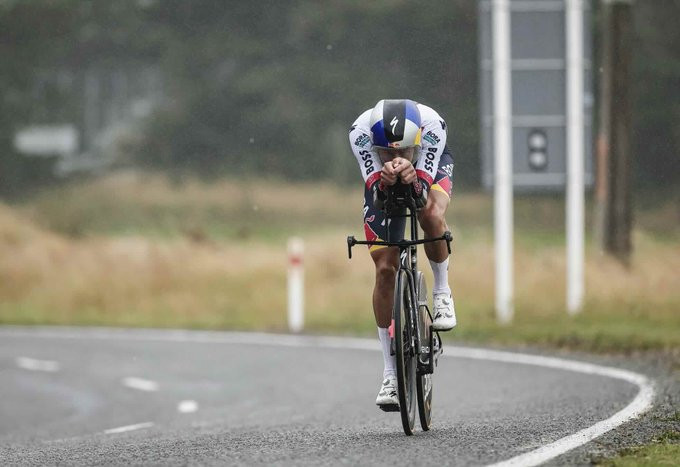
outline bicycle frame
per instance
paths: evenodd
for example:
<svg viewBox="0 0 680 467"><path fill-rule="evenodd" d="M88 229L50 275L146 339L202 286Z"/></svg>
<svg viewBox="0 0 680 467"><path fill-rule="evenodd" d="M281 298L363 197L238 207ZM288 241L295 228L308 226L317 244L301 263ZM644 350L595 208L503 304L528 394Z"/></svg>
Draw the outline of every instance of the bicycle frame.
<svg viewBox="0 0 680 467"><path fill-rule="evenodd" d="M423 363L420 358L421 352L420 331L417 313L420 305L419 289L420 285L415 282L418 277L417 258L417 245L439 241L446 241L448 252L451 253L451 245L452 237L450 232L446 231L442 236L428 239L418 239L417 207L409 189L407 192L395 190L389 190L385 206L386 217L388 221L395 218L403 217L410 218L411 240L390 241L388 228L388 237L386 241L357 241L354 236L347 236L348 256L352 258L352 247L359 244L371 246L375 245L399 247L400 263L397 278L404 271L410 286L412 306L409 311L409 341L413 343L415 353L417 357L417 374L433 374L435 357L442 351L441 344L435 355L434 336L431 344L427 350L429 356L427 365ZM440 337L437 332L437 340L441 343Z"/></svg>

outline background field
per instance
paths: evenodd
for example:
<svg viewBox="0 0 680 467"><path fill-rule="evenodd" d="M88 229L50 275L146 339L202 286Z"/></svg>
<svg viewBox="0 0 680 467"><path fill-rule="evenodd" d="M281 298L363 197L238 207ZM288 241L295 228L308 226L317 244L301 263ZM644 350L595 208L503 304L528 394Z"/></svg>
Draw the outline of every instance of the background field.
<svg viewBox="0 0 680 467"><path fill-rule="evenodd" d="M358 248L353 260L347 260L344 238L349 234L361 235L361 186L289 184L260 178L246 181L222 180L207 184L191 180L178 181L138 172L121 172L107 177L45 190L20 203L0 205L0 323L33 323L204 328L286 331L286 241L292 234L303 237L306 245L306 332L375 335L370 299L374 272L368 254ZM483 193L456 194L447 216L455 238L451 274L460 326L451 334L452 339L503 344L534 344L598 351L662 350L678 356L680 345L680 291L677 284L680 267L680 217L676 195L637 200L634 234L635 252L629 269L599 253L588 239L586 269L586 303L582 315L568 318L565 309L564 205L561 196L519 197L515 203L515 260L516 320L507 328L495 324L493 306L494 279L491 195Z"/></svg>

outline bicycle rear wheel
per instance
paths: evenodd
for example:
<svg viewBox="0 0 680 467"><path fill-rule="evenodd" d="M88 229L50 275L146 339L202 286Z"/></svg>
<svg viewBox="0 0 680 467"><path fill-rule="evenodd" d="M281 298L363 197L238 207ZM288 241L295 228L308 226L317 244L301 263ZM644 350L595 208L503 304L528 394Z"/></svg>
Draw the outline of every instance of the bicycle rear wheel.
<svg viewBox="0 0 680 467"><path fill-rule="evenodd" d="M418 366L418 373L416 381L417 391L417 398L420 423L423 431L429 431L431 424L432 406L433 374L426 372L429 371L430 361L433 356L431 351L433 343L433 333L431 329L432 317L427 306L427 298L428 296L426 283L423 274L419 271L417 280L418 294L418 330L420 337L420 352Z"/></svg>
<svg viewBox="0 0 680 467"><path fill-rule="evenodd" d="M395 291L393 315L394 323L394 336L395 340L398 394L400 407L401 418L404 431L407 435L412 435L415 423L416 401L416 357L414 345L412 319L414 315L412 311L414 306L409 278L405 271L401 270L398 274Z"/></svg>
<svg viewBox="0 0 680 467"><path fill-rule="evenodd" d="M421 428L425 431L429 430L431 425L432 405L433 379L433 374L419 374L416 379L418 409ZM432 321L426 306L419 306L419 313L421 336L421 347L426 347L429 349L433 344L432 333L430 326ZM427 356L421 354L420 357L423 362L429 362L430 356L428 351Z"/></svg>

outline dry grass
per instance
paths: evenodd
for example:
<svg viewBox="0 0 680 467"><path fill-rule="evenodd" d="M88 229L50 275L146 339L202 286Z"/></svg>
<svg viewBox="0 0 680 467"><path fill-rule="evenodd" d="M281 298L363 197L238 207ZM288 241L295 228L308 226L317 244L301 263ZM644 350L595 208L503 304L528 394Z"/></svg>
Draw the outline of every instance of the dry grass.
<svg viewBox="0 0 680 467"><path fill-rule="evenodd" d="M110 208L120 217L129 205L145 213L167 210L183 213L204 209L193 221L203 233L212 231L201 222L243 225L243 184L223 182L205 186L193 181L176 188L159 176L139 180L128 174L60 192L57 200L46 194L35 202L24 204L21 213L0 204L0 323L92 324L243 329L285 330L286 272L285 241L289 231L301 233L306 242L307 328L312 332L375 333L370 302L373 278L372 264L366 251L358 248L352 261L347 260L344 242L346 233L360 234L360 198L339 188L317 185L296 187L272 182L252 190L248 198L258 209L247 225L266 233L236 240L234 236L196 235L183 230L171 231L162 238L146 235L145 230L113 229L105 235L87 227L88 218L77 217L88 204ZM677 286L677 273L680 269L680 250L676 241L659 241L643 228L635 232L636 253L629 269L589 248L586 272L587 294L584 314L569 319L564 310L565 251L559 240L559 228L553 228L551 241L535 240L549 238L546 217L555 216L555 199L538 200L533 207L544 214L535 231L518 229L516 248L516 321L511 327L497 327L493 315L494 260L489 221L489 196L474 194L457 196L450 212L456 240L451 272L461 326L455 333L459 338L507 343L536 343L599 350L628 350L644 348L680 348L680 292ZM78 237L45 229L51 224L46 205L68 213L81 228ZM329 215L327 206L337 206L337 218ZM105 211L94 219L107 218ZM533 210L520 206L528 215Z"/></svg>
<svg viewBox="0 0 680 467"><path fill-rule="evenodd" d="M312 225L316 227L352 224L361 213L363 193L359 190L348 190L322 183L294 185L264 178L245 181L222 180L211 183L203 183L191 179L175 183L164 176L134 172L122 172L97 180L71 185L41 193L21 205L23 212L35 223L46 229L74 237L109 234L139 234L164 237L180 234L201 238L210 237L225 238L276 237L279 232L290 232Z"/></svg>

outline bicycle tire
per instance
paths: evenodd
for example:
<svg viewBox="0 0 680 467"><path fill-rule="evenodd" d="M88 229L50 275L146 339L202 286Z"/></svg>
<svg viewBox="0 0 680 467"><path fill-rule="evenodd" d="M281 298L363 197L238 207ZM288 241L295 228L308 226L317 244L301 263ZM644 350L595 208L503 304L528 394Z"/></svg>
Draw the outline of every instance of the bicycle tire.
<svg viewBox="0 0 680 467"><path fill-rule="evenodd" d="M413 314L410 309L415 306L408 274L403 270L399 270L395 287L394 305L393 312L397 375L398 395L402 425L406 435L412 435L414 430L416 406L416 357L414 350L411 321Z"/></svg>
<svg viewBox="0 0 680 467"><path fill-rule="evenodd" d="M418 409L421 428L425 431L429 430L431 426L432 406L433 374L424 374L425 368L429 366L432 357L431 352L426 351L422 354L422 349L431 349L433 342L433 332L431 328L432 318L427 305L427 299L428 295L426 282L423 274L419 271L417 275L417 288L418 294L417 298L418 308L418 330L420 338L420 348L421 352L418 358L418 373L416 381Z"/></svg>
<svg viewBox="0 0 680 467"><path fill-rule="evenodd" d="M416 377L417 399L420 424L423 431L427 431L431 428L432 406L433 380L433 374L421 374ZM419 315L421 334L427 337L424 340L421 336L421 346L427 346L428 348L433 345L431 326L431 319L428 311L425 306L419 306Z"/></svg>

